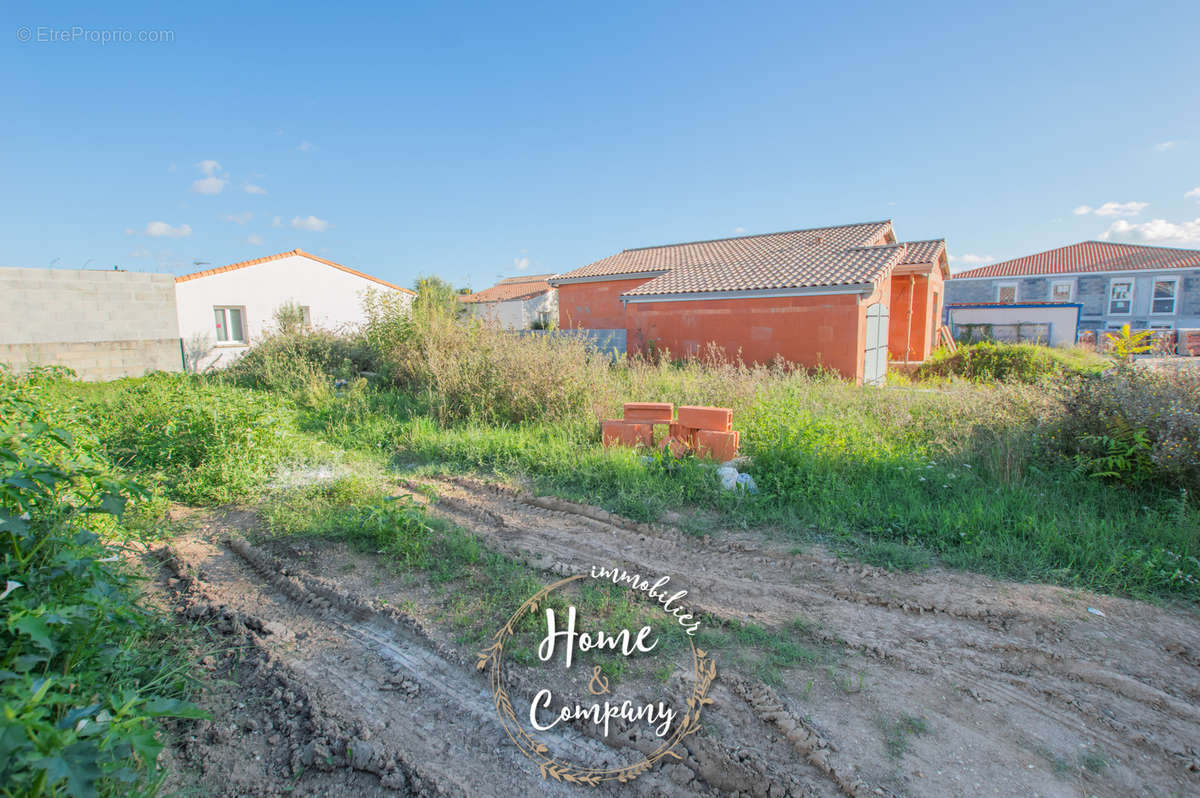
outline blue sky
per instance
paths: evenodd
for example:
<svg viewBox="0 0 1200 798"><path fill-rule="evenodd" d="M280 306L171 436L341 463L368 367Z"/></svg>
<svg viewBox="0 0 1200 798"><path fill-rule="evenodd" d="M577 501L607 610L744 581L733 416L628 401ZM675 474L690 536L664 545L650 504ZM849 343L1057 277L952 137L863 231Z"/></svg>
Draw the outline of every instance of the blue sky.
<svg viewBox="0 0 1200 798"><path fill-rule="evenodd" d="M1091 238L1200 248L1200 3L1058 3L1031 3L634 3L291 5L253 8L245 4L6 4L0 14L0 266L122 267L183 273L298 247L401 283L432 273L479 290L504 275L569 270L628 247L890 218L901 238L946 237L955 270ZM89 41L115 29L134 41Z"/></svg>

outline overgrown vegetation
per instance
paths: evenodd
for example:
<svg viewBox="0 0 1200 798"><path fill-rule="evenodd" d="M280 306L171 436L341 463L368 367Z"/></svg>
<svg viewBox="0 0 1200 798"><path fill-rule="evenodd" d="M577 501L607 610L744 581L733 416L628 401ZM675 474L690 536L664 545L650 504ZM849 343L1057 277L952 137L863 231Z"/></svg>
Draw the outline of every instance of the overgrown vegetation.
<svg viewBox="0 0 1200 798"><path fill-rule="evenodd" d="M181 697L186 686L181 669L171 663L166 631L153 615L140 608L135 584L114 550L104 546L103 537L111 538L128 499L146 496L137 484L112 476L106 467L83 453L71 432L52 423L26 396L22 385L0 370L0 602L5 618L0 630L0 793L11 796L136 794L152 791L162 777L157 758L162 746L156 734L157 717L197 717L201 714Z"/></svg>
<svg viewBox="0 0 1200 798"><path fill-rule="evenodd" d="M946 349L939 349L915 372L918 379L955 377L977 382L1008 382L1039 383L1071 375L1098 374L1110 365L1109 360L1091 351L1080 348L1069 349L1040 346L1033 344L1005 344L985 341L971 344L961 344L954 353Z"/></svg>

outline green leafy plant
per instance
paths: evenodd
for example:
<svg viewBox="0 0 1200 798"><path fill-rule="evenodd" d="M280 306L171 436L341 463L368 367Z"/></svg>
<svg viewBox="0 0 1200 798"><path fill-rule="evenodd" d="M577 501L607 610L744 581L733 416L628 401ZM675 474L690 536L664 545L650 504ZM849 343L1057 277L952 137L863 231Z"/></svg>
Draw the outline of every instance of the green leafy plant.
<svg viewBox="0 0 1200 798"><path fill-rule="evenodd" d="M0 602L5 617L0 628L0 784L3 795L82 797L123 793L161 781L156 717L201 717L201 712L178 697L179 685L155 654L140 651L156 620L137 605L133 583L112 551L103 545L97 530L111 529L131 498L143 498L146 492L133 482L112 477L101 465L78 453L72 434L47 422L38 409L20 396L11 380L0 379L0 585L5 586Z"/></svg>
<svg viewBox="0 0 1200 798"><path fill-rule="evenodd" d="M1130 324L1125 323L1116 334L1110 333L1105 333L1105 339L1112 354L1119 358L1126 359L1135 354L1142 354L1153 350L1152 332L1148 330L1133 332Z"/></svg>

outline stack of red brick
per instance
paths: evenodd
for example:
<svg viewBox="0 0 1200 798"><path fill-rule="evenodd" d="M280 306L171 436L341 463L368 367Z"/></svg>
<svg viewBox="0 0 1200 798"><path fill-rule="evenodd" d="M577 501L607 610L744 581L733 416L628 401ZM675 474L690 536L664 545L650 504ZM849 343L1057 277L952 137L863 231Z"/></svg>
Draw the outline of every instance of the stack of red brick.
<svg viewBox="0 0 1200 798"><path fill-rule="evenodd" d="M602 437L605 446L622 445L651 447L655 445L655 425L667 426L666 435L658 438L657 445L668 448L676 457L692 452L699 456L724 461L736 458L741 435L732 429L732 408L693 406L679 406L677 419L673 403L625 403L623 419L602 422Z"/></svg>

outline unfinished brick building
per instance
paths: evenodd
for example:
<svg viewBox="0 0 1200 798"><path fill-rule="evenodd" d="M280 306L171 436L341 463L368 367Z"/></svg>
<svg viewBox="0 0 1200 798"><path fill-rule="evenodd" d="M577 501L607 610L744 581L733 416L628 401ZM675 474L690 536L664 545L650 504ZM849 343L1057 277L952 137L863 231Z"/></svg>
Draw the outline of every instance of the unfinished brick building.
<svg viewBox="0 0 1200 798"><path fill-rule="evenodd" d="M766 363L778 357L805 367L825 367L858 382L881 383L889 362L915 363L926 359L936 344L948 266L944 239L898 243L889 220L626 250L550 280L559 290L559 327L622 335L630 353L667 349L677 358L698 355L709 342L748 362Z"/></svg>

